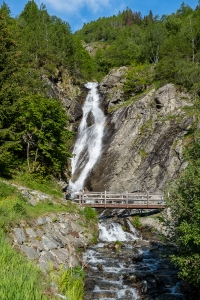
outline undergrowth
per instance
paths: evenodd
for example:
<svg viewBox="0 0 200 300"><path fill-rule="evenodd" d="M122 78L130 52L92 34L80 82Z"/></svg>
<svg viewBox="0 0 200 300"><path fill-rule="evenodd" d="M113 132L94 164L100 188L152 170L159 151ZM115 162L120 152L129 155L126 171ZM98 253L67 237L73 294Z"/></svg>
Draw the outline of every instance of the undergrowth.
<svg viewBox="0 0 200 300"><path fill-rule="evenodd" d="M57 274L55 276L54 272L51 276L53 280L59 287L62 293L65 294L68 300L82 300L84 295L84 281L85 275L82 267L78 266L76 267L70 268L64 271L64 267L61 267Z"/></svg>
<svg viewBox="0 0 200 300"><path fill-rule="evenodd" d="M77 211L77 205L67 200L65 205L60 203L54 204L49 201L39 202L36 206L32 206L28 204L26 199L20 194L16 188L0 181L0 227L5 227L10 224L14 222L15 223L22 219L27 220L31 218L36 218L45 213L49 212L63 212L63 211L72 213Z"/></svg>
<svg viewBox="0 0 200 300"><path fill-rule="evenodd" d="M138 229L142 227L142 224L139 216L137 215L133 217L131 221L132 224L135 228L139 228Z"/></svg>
<svg viewBox="0 0 200 300"><path fill-rule="evenodd" d="M21 255L15 250L11 246L5 237L5 234L1 228L0 231L0 292L0 299L3 300L39 300L56 299L45 296L45 289L49 288L48 284L45 284L45 279L43 275L39 269L34 266L32 262L27 262L22 255Z"/></svg>
<svg viewBox="0 0 200 300"><path fill-rule="evenodd" d="M37 174L31 174L26 172L22 173L23 172L18 172L16 173L15 173L11 181L19 185L25 186L31 189L37 190L50 195L54 197L60 197L64 196L62 194L61 188L56 181L52 175L52 177L50 176L43 177Z"/></svg>

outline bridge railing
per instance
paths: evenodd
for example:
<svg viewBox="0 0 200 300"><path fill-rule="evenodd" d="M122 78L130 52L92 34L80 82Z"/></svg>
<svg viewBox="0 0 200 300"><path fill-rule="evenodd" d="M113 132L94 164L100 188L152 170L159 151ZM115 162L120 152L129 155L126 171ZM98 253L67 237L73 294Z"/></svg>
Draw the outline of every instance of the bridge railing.
<svg viewBox="0 0 200 300"><path fill-rule="evenodd" d="M137 206L138 207L160 207L164 208L165 204L164 194L160 193L131 193L127 192L121 193L116 193L104 191L105 192L81 192L75 193L75 197L73 201L77 202L83 205L83 206L104 207L128 207L133 208Z"/></svg>

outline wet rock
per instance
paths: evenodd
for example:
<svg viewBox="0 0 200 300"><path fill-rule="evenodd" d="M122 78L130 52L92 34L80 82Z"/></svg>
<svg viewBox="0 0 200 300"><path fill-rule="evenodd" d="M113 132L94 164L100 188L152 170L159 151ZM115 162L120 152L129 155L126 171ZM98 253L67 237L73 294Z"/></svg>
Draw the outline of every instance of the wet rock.
<svg viewBox="0 0 200 300"><path fill-rule="evenodd" d="M97 267L99 271L103 271L103 267L102 264L97 264Z"/></svg>
<svg viewBox="0 0 200 300"><path fill-rule="evenodd" d="M88 128L89 127L93 125L95 121L94 116L91 111L90 111L86 120Z"/></svg>
<svg viewBox="0 0 200 300"><path fill-rule="evenodd" d="M184 300L184 297L181 295L166 293L167 294L163 294L156 297L155 300Z"/></svg>

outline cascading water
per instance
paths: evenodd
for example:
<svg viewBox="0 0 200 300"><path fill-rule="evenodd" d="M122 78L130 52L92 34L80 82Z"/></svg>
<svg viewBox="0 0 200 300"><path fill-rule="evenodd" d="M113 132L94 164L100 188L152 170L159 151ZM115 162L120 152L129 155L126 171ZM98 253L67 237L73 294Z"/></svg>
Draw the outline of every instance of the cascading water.
<svg viewBox="0 0 200 300"><path fill-rule="evenodd" d="M140 300L145 299L152 300L156 299L169 300L187 300L181 292L182 285L177 276L177 271L171 262L169 257L172 244L169 249L162 243L154 241L144 240L132 225L129 219L125 219L129 232L119 222L107 219L99 221L99 244L89 247L83 255L83 260L86 267L85 300Z"/></svg>
<svg viewBox="0 0 200 300"><path fill-rule="evenodd" d="M89 287L89 291L86 290L86 295L85 299L90 300L98 299L99 300L139 300L138 292L135 288L131 286L127 286L124 282L123 277L130 269L133 265L132 263L127 267L119 257L119 253L109 247L109 244L113 246L115 241L118 243L123 242L123 247L130 251L131 247L131 244L135 242L138 238L138 233L128 220L129 224L130 232L125 232L120 224L116 222L99 222L99 239L100 243L95 246L91 247L84 253L83 258L86 264L88 264L90 268L87 279L90 283L91 277L93 282L93 286Z"/></svg>
<svg viewBox="0 0 200 300"><path fill-rule="evenodd" d="M86 88L90 89L83 106L83 116L78 131L78 135L73 151L74 156L71 161L72 171L72 176L79 170L81 170L77 180L74 183L72 179L69 184L71 191L73 192L81 190L84 188L84 183L90 171L93 167L97 161L101 153L102 147L102 140L104 128L105 117L103 112L99 106L100 102L100 99L97 88L99 83L88 82L85 86ZM92 118L93 123L87 121Z"/></svg>

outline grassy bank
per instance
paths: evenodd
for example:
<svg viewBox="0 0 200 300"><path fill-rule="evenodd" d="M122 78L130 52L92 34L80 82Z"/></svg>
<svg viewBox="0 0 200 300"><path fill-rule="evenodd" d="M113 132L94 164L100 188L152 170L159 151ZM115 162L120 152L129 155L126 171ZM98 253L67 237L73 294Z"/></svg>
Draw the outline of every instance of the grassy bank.
<svg viewBox="0 0 200 300"><path fill-rule="evenodd" d="M6 239L6 232L18 224L22 220L29 221L47 213L56 212L69 212L78 214L80 217L79 221L81 226L85 227L85 231L93 233L93 237L91 242L95 242L97 238L97 227L96 225L98 220L96 211L89 207L83 209L69 200L62 204L60 200L57 204L47 201L38 203L36 206L31 206L15 187L12 186L3 182L0 182L0 267L0 300L32 300L55 299L47 277L44 276L39 269L35 267L32 263L27 261L19 252L14 249ZM82 300L84 292L84 271L80 268L70 269L67 270L63 269L57 271L52 270L51 274L54 278L61 293L66 295L68 300Z"/></svg>
<svg viewBox="0 0 200 300"><path fill-rule="evenodd" d="M49 287L43 275L39 269L34 266L32 262L27 262L22 255L13 249L6 239L4 231L0 228L0 292L0 300L45 300L50 299L47 295L45 296ZM52 296L51 299L55 299Z"/></svg>

